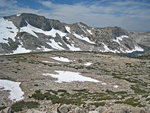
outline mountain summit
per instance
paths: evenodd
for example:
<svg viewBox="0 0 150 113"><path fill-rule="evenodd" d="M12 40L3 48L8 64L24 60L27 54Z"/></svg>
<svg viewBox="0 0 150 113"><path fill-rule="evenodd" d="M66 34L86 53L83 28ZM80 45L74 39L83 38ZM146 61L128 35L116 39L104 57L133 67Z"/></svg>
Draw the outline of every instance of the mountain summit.
<svg viewBox="0 0 150 113"><path fill-rule="evenodd" d="M24 14L10 16L1 18L0 21L0 54L19 53L29 52L36 51L47 51L56 50L77 51L98 51L103 52L124 53L130 53L134 51L143 51L143 49L137 44L139 43L140 45L141 39L140 35L141 36L146 35L142 34L137 35L137 33L129 32L119 27L115 27L95 28L91 27L83 23L79 22L80 23L69 24L63 23L57 20L49 19L39 15L23 13Z"/></svg>

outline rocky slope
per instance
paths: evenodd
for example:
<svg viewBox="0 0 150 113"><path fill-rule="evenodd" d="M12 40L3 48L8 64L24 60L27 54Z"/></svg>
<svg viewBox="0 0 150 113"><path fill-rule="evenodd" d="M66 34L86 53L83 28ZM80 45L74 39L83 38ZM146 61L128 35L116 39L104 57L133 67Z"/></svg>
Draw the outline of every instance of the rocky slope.
<svg viewBox="0 0 150 113"><path fill-rule="evenodd" d="M0 56L0 112L5 111L10 111L6 113L16 112L21 113L150 113L150 94L149 96L150 89L150 57L136 59L118 56L117 54L107 53L86 52L54 51L50 52L44 52L23 54L11 55L6 55Z"/></svg>
<svg viewBox="0 0 150 113"><path fill-rule="evenodd" d="M37 15L33 14L27 14L23 13L25 14L15 15L11 16L2 18L0 20L0 54L19 53L29 52L34 51L46 51L57 50L78 51L99 51L104 52L125 53L129 53L135 51L143 51L143 49L142 48L138 46L138 43L142 44L150 46L149 45L149 41L146 41L150 39L148 34L144 34L140 35L137 33L131 33L119 27L94 28L86 25L83 23L66 24L61 22L57 20L48 19L42 16ZM145 37L144 39L142 38Z"/></svg>

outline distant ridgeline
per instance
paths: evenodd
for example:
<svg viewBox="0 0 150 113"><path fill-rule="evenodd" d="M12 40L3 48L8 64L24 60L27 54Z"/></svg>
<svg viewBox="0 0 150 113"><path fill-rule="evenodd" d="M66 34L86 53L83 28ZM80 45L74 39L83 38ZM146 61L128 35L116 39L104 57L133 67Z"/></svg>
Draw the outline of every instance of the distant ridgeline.
<svg viewBox="0 0 150 113"><path fill-rule="evenodd" d="M83 23L79 22L80 23L69 24L63 23L57 20L49 19L45 18L45 17L33 14L29 14L23 13L24 14L10 16L6 17L0 19L0 54L10 54L23 53L39 51L51 51L55 50L64 51L93 51L102 52L125 53L131 53L135 51L140 51L142 54L144 50L139 44L143 45L147 47L150 46L150 38L148 34L149 33L144 33L130 32L123 29L119 27L115 27L95 28L91 27ZM138 52L133 53L134 54Z"/></svg>

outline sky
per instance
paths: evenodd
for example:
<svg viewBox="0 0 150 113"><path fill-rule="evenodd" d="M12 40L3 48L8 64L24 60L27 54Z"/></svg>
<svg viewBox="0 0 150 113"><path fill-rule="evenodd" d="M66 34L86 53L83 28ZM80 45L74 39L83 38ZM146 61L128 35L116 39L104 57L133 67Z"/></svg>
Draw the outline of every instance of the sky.
<svg viewBox="0 0 150 113"><path fill-rule="evenodd" d="M0 0L0 17L6 16L23 13L32 13L44 16L47 18L59 20L62 22L68 23L69 24L78 22L82 22L88 25L93 27L97 27L118 26L130 31L146 32L150 32L150 0Z"/></svg>

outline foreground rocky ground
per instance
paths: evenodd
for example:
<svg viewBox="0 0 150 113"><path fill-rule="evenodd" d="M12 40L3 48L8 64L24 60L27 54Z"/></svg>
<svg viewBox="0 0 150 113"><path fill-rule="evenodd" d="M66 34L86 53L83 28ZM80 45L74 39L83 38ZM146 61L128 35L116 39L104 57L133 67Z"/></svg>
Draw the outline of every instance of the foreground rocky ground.
<svg viewBox="0 0 150 113"><path fill-rule="evenodd" d="M149 56L136 58L129 58L107 53L81 52L60 52L55 52L35 53L12 55L4 56L0 56L0 79L5 79L18 82L22 82L20 86L24 93L24 100L16 102L9 100L9 91L1 89L0 92L0 110L9 112L34 113L150 113L150 61ZM81 74L82 76L91 78L100 81L98 82L81 82L77 81L69 82L63 82L61 83L57 82L57 79L50 76L43 76L44 73L56 74L56 71L62 71L77 72ZM53 59L53 57L63 58L67 58L69 60L68 62L60 61Z"/></svg>

